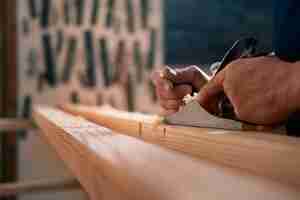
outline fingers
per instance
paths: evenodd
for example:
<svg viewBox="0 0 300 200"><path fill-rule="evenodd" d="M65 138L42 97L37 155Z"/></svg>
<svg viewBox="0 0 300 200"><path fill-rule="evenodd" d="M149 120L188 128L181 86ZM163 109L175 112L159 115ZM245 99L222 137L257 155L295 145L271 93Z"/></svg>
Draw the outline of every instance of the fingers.
<svg viewBox="0 0 300 200"><path fill-rule="evenodd" d="M166 90L171 90L173 88L173 84L169 81L161 76L161 71L156 71L152 73L151 78L153 82L157 89L158 88Z"/></svg>
<svg viewBox="0 0 300 200"><path fill-rule="evenodd" d="M200 84L204 85L207 81L201 74L199 77L199 72L196 66L190 67L179 70L174 70L170 68L166 68L161 71L157 71L152 74L152 79L156 87L156 93L159 98L161 107L164 109L163 113L168 115L178 111L183 104L182 99L187 95L193 93L193 88L192 84ZM194 77L198 77L197 79Z"/></svg>
<svg viewBox="0 0 300 200"><path fill-rule="evenodd" d="M160 104L163 109L165 114L170 114L178 111L181 106L183 105L183 101L182 100L187 94L191 94L192 92L192 87L193 86L184 84L178 85L174 87L169 85L168 80L160 76L159 72L154 72L153 76L152 74L152 79L156 87L156 92L158 97L160 101Z"/></svg>
<svg viewBox="0 0 300 200"><path fill-rule="evenodd" d="M217 105L219 100L220 94L222 94L224 90L223 85L223 84L225 77L225 72L224 70L219 73L204 86L201 90L197 97L198 102L208 111L212 113L216 112L218 110Z"/></svg>
<svg viewBox="0 0 300 200"><path fill-rule="evenodd" d="M174 100L183 99L187 94L191 94L192 92L192 87L189 85L180 85L178 86L177 86L172 89L168 89L163 87L157 86L156 89L156 93L157 93L159 98L161 99L170 100Z"/></svg>
<svg viewBox="0 0 300 200"><path fill-rule="evenodd" d="M183 97L187 95L187 94L191 94L192 90L191 86L185 85L178 85L180 86L176 86L174 89L170 90L165 90L157 88L157 93L159 97L161 107L167 110L169 110L178 111L179 109L183 104Z"/></svg>
<svg viewBox="0 0 300 200"><path fill-rule="evenodd" d="M169 80L161 76L161 71L157 71L152 74L152 80L154 84L156 87L156 91L158 96L165 99L174 99L183 98L187 92L191 92L190 91L191 86L187 85L179 85L175 87L174 86ZM187 90L189 91L184 91Z"/></svg>
<svg viewBox="0 0 300 200"><path fill-rule="evenodd" d="M199 68L196 66L191 66L184 68L175 70L169 67L164 68L161 72L165 79L171 80L173 83L180 84L189 84L193 86L195 88L199 90L203 85L207 83L210 78L208 75Z"/></svg>
<svg viewBox="0 0 300 200"><path fill-rule="evenodd" d="M172 88L174 84L175 85L186 84L193 86L194 89L200 90L204 84L205 85L210 79L210 78L206 73L196 66L190 66L185 68L179 69L173 69L169 67L165 67L165 68L159 71L155 71L152 75L152 79L155 84L157 87L159 86L167 88Z"/></svg>

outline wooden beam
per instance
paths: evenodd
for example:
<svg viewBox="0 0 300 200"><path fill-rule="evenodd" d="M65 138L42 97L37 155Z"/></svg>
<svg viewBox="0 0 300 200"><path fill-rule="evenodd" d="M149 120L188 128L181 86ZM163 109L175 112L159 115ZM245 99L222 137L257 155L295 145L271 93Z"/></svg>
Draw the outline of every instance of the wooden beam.
<svg viewBox="0 0 300 200"><path fill-rule="evenodd" d="M290 184L300 188L300 139L260 132L248 132L230 131L211 129L186 127L170 126L161 123L157 123L158 117L151 115L144 115L137 113L129 113L120 111L107 107L98 108L94 107L78 106L68 105L63 107L64 110L76 115L79 115L98 124L127 135L138 137L138 138L195 156L199 158L211 160L235 168L239 168L258 175L272 178L281 182Z"/></svg>
<svg viewBox="0 0 300 200"><path fill-rule="evenodd" d="M36 108L34 112L34 118L41 130L42 135L47 141L54 148L61 158L78 179L85 190L88 193L91 200L102 199L127 200L154 200L158 199L171 200L216 199L221 200L238 199L249 200L255 198L256 200L273 199L278 199L297 200L300 196L300 191L298 187L291 187L287 184L283 184L267 178L253 175L238 169L229 168L202 160L194 158L185 154L163 148L157 145L146 143L139 139L116 133L110 130L90 122L82 118L73 116L58 110L49 108Z"/></svg>
<svg viewBox="0 0 300 200"><path fill-rule="evenodd" d="M35 194L43 192L52 192L62 190L67 190L80 189L80 185L76 179L72 177L65 177L61 178L57 178L45 179L26 181L17 183L4 184L0 184L0 197L5 197L14 195L35 193L33 194Z"/></svg>
<svg viewBox="0 0 300 200"><path fill-rule="evenodd" d="M32 121L28 120L20 119L11 119L5 118L7 119L2 118L2 120L0 117L0 131L13 131L24 130L28 130L35 129L35 128Z"/></svg>
<svg viewBox="0 0 300 200"><path fill-rule="evenodd" d="M3 52L1 66L3 74L2 78L3 88L2 86L3 91L2 102L2 113L1 117L16 117L17 113L17 100L18 96L17 69L17 41L18 43L17 34L17 0L4 0L1 2L0 13L1 18L0 29L1 33L3 33L2 38L3 45L2 54ZM14 131L9 134L5 134L1 136L1 148L2 150L1 155L1 177L0 182L15 182L17 178L18 161L17 156L18 149L17 144L17 136ZM12 197L8 199L12 200L16 198Z"/></svg>

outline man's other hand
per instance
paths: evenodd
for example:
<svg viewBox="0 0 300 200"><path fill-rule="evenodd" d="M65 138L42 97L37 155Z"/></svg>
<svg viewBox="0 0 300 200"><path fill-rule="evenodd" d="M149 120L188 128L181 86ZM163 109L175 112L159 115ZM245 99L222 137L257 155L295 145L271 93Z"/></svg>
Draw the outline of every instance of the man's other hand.
<svg viewBox="0 0 300 200"><path fill-rule="evenodd" d="M160 104L163 109L162 115L169 115L174 113L178 111L183 104L183 99L187 94L191 94L193 92L193 88L199 91L202 86L206 84L209 78L202 70L195 66L190 66L185 68L179 69L174 69L174 73L170 74L168 78L162 77L165 69L160 70L156 71L152 74L152 79L156 87L156 92L159 99ZM169 83L172 82L173 84Z"/></svg>
<svg viewBox="0 0 300 200"><path fill-rule="evenodd" d="M230 64L207 84L202 88L197 98L200 104L210 112L214 112L216 107L220 93L224 92L231 102L234 108L235 113L239 119L251 123L268 125L271 124L277 124L286 120L289 114L295 111L299 108L300 98L300 69L297 63L288 63L281 60L276 57L256 57L258 58L240 59L235 61Z"/></svg>

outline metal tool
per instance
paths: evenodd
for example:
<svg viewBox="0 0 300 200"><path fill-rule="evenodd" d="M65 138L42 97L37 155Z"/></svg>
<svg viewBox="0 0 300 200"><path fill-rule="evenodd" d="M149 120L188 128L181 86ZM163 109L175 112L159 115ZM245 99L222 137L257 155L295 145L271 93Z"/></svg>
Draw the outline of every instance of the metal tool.
<svg viewBox="0 0 300 200"><path fill-rule="evenodd" d="M255 57L256 49L258 42L255 38L250 37L248 38L244 38L236 41L233 45L226 53L221 62L221 63L217 69L215 74L219 73L222 70L230 63L235 60L240 58L244 58Z"/></svg>
<svg viewBox="0 0 300 200"><path fill-rule="evenodd" d="M168 116L164 118L164 121L168 124L174 125L189 126L196 127L209 128L213 128L231 130L241 130L243 129L243 125L241 122L228 119L223 119L219 117L213 115L209 113L195 100L194 100L189 103L183 107L182 107L180 111L174 114Z"/></svg>

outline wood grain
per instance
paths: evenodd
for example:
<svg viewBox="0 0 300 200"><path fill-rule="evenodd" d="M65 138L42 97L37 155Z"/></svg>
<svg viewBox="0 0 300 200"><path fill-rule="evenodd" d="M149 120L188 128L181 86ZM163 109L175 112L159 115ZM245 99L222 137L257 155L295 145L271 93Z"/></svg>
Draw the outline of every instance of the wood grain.
<svg viewBox="0 0 300 200"><path fill-rule="evenodd" d="M34 114L34 118L42 130L43 135L51 146L53 146L57 152L71 170L76 176L92 200L101 199L124 200L128 199L133 200L153 200L157 199L172 200L212 199L225 200L237 199L249 200L254 198L257 200L269 199L276 200L285 199L290 200L299 199L300 195L299 188L292 187L263 177L255 176L238 169L229 168L211 163L204 160L196 159L185 154L163 148L157 145L146 143L136 138L116 133L112 131L80 118L72 116L55 109L43 108L36 108Z"/></svg>
<svg viewBox="0 0 300 200"><path fill-rule="evenodd" d="M229 131L213 129L172 126L161 124L156 124L157 116L145 115L120 111L105 107L103 108L67 105L62 108L73 114L81 116L98 124L124 134L137 137L146 141L189 154L199 158L209 160L232 167L242 169L254 174L271 178L278 181L300 187L300 139L260 132L251 132Z"/></svg>

